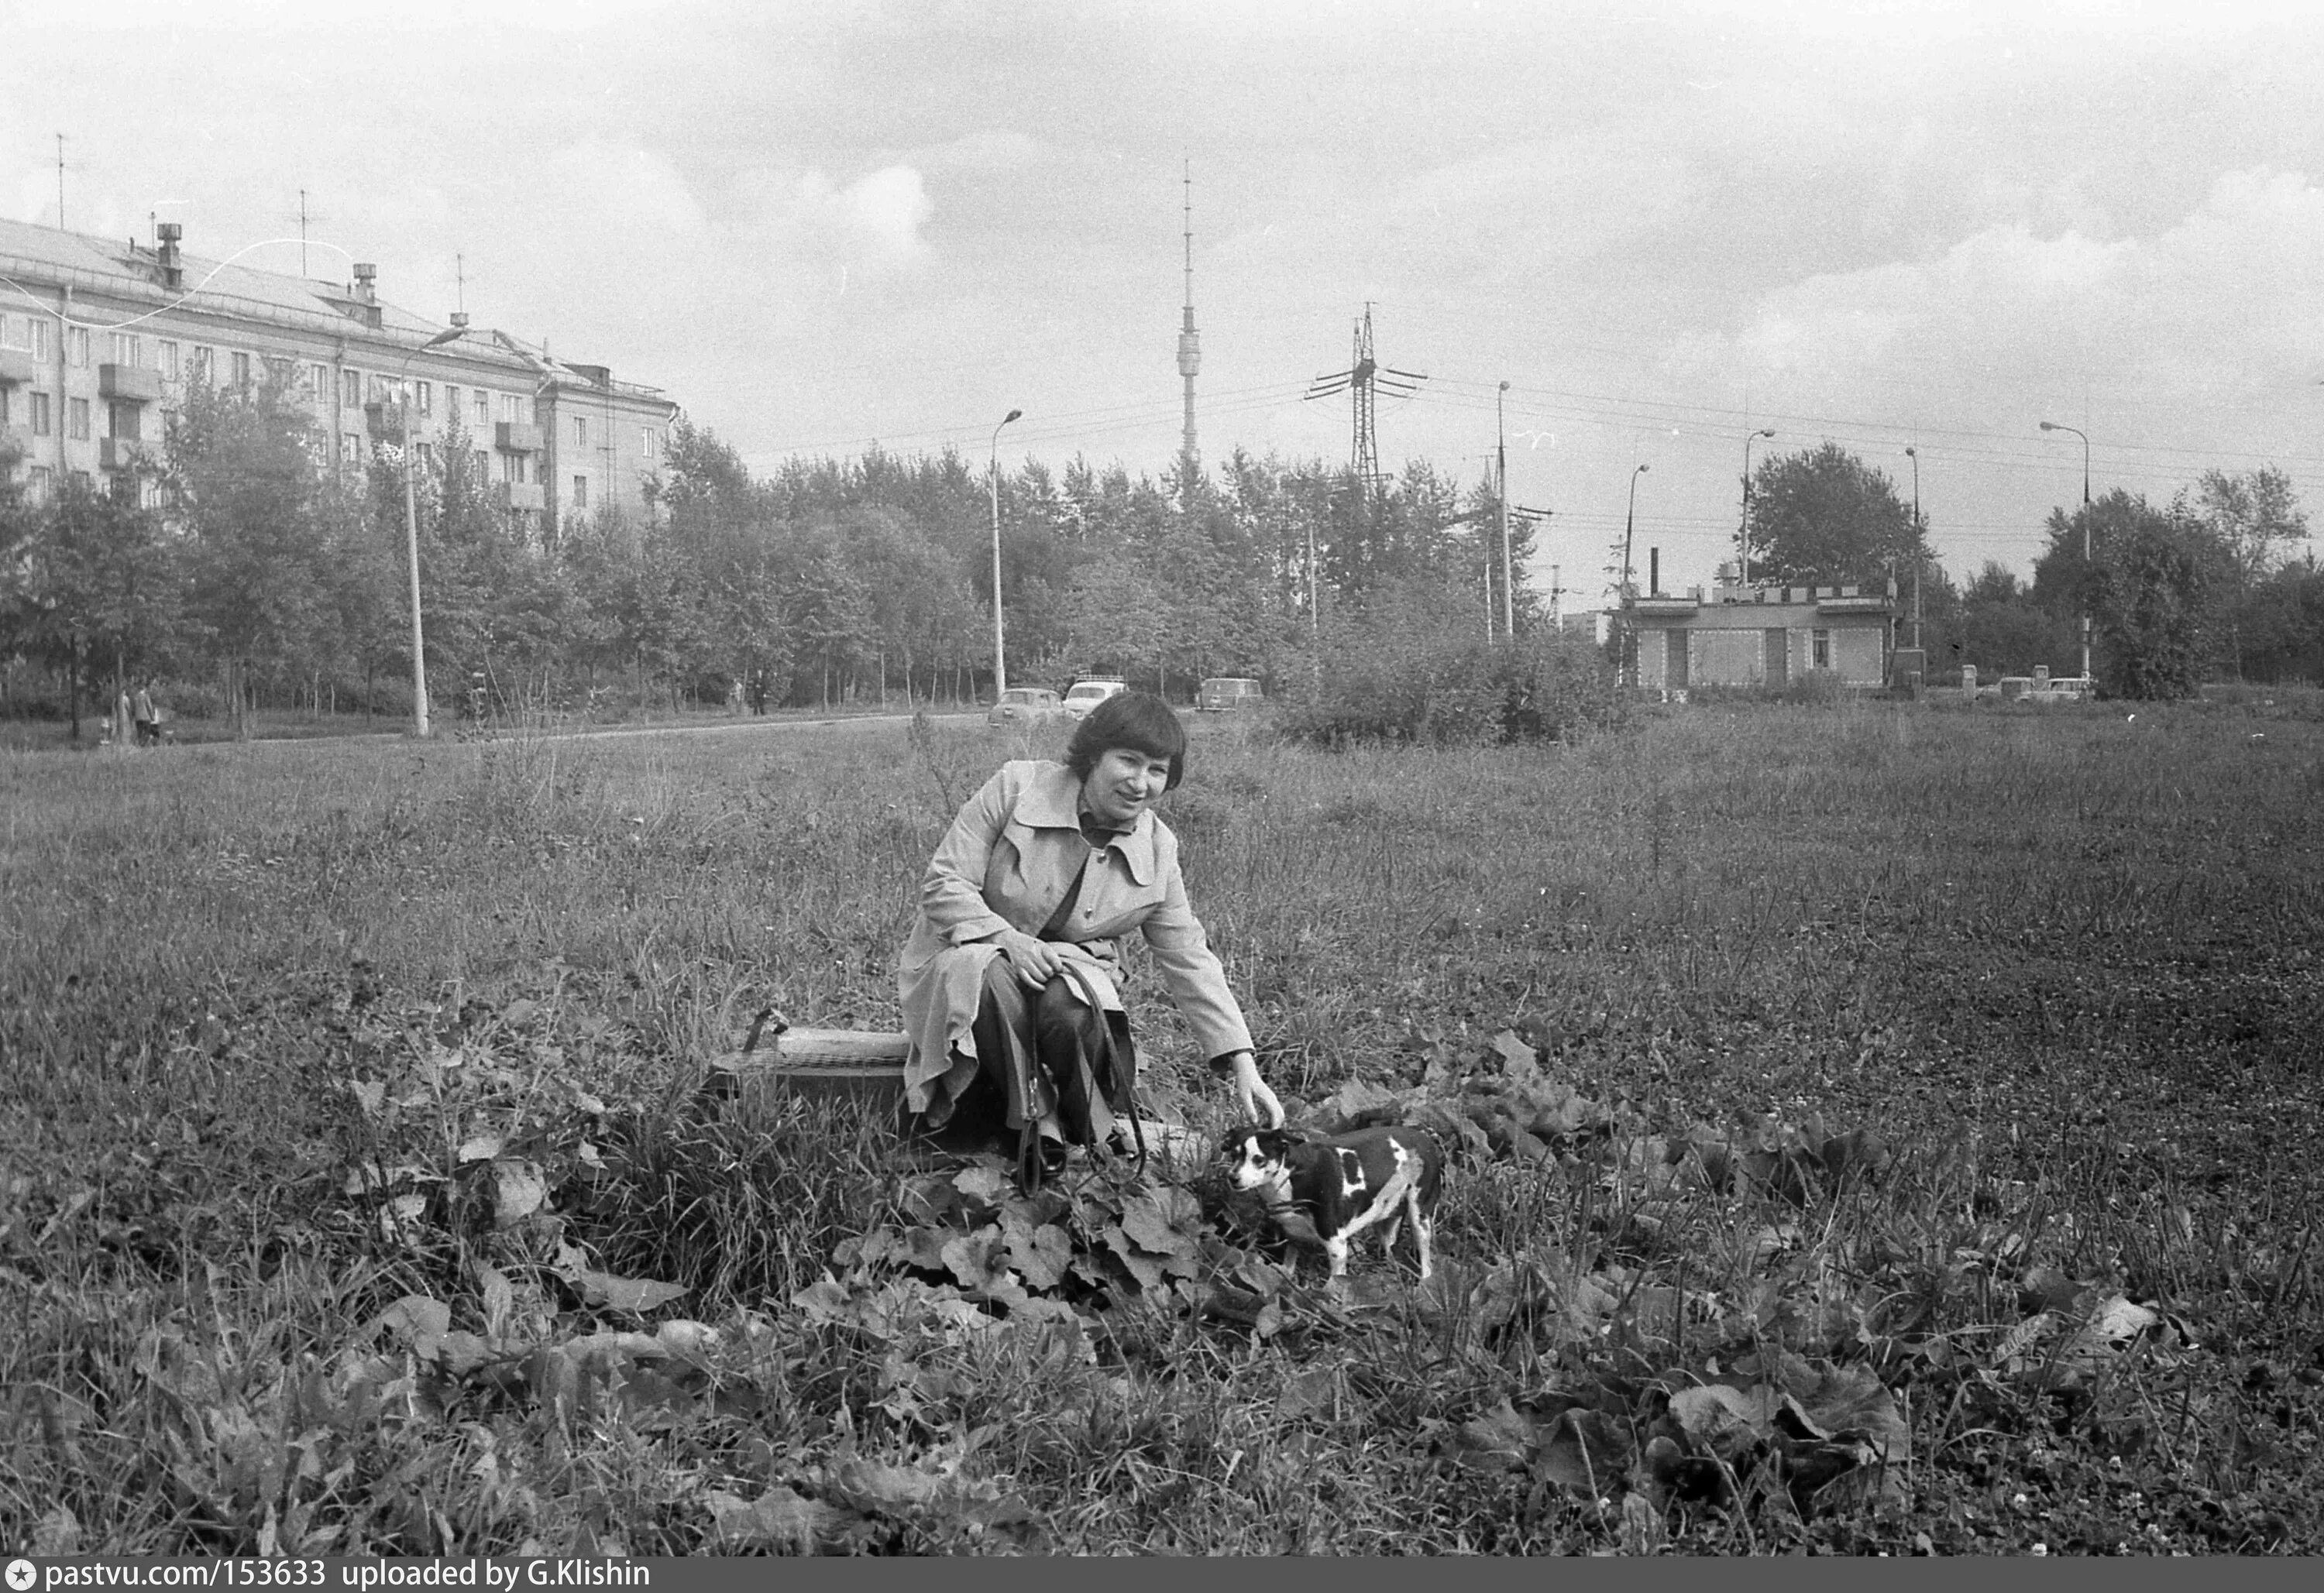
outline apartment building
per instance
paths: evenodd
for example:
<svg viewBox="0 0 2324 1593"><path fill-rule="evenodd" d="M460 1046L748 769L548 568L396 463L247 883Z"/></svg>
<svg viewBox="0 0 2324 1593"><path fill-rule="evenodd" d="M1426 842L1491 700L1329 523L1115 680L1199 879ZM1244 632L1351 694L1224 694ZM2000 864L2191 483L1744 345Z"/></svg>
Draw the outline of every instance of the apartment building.
<svg viewBox="0 0 2324 1593"><path fill-rule="evenodd" d="M15 471L37 497L71 479L122 481L139 456L160 447L189 382L240 386L276 374L313 414L322 447L337 468L362 469L377 444L399 442L407 401L414 443L425 457L459 434L500 501L536 539L560 519L585 519L604 507L642 520L677 406L653 388L616 380L605 366L568 364L497 328L465 328L457 338L429 347L447 329L382 299L374 266L357 263L343 285L199 259L183 253L179 225L161 223L152 245L106 240L0 218L0 436L15 446Z"/></svg>

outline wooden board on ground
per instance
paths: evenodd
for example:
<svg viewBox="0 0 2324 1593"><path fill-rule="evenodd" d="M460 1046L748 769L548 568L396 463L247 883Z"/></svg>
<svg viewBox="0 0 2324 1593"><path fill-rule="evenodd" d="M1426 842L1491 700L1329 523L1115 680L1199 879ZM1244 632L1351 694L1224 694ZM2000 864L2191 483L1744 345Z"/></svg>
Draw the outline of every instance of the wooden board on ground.
<svg viewBox="0 0 2324 1593"><path fill-rule="evenodd" d="M901 1032L840 1030L788 1027L763 1039L754 1050L725 1054L712 1060L704 1091L718 1098L742 1097L770 1087L818 1095L855 1094L876 1101L900 1098L908 1042Z"/></svg>

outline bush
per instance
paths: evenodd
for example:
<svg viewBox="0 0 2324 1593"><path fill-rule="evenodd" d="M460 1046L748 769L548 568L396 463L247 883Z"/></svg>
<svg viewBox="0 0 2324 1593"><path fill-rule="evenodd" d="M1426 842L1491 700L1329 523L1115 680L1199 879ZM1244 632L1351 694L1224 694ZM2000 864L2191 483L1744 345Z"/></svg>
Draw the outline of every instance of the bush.
<svg viewBox="0 0 2324 1593"><path fill-rule="evenodd" d="M1581 729L1611 726L1623 714L1614 675L1600 649L1586 638L1539 632L1508 641L1455 635L1422 615L1399 624L1396 616L1361 626L1325 643L1319 679L1295 688L1277 722L1283 735L1319 744L1392 741L1456 745L1566 739Z"/></svg>

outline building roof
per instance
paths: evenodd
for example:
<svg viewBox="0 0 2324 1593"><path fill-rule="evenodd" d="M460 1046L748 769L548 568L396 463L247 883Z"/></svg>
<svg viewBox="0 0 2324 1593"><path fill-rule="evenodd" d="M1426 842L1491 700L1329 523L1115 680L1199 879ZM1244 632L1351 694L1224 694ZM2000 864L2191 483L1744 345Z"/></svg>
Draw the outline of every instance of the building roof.
<svg viewBox="0 0 2324 1593"><path fill-rule="evenodd" d="M381 299L361 304L353 286L265 271L179 251L183 289L162 287L156 250L128 238L118 242L0 217L0 309L31 309L52 315L55 308L28 295L26 288L67 283L81 292L151 307L136 313L96 312L86 324L97 330L133 326L157 312L171 309L269 323L293 332L331 336L355 335L408 348L442 331L445 327ZM496 328L480 327L440 352L448 358L520 366L539 379L610 391L634 399L668 404L659 389L613 380L604 366L576 367L554 360L543 345L528 343ZM380 325L374 329L354 311L377 308Z"/></svg>

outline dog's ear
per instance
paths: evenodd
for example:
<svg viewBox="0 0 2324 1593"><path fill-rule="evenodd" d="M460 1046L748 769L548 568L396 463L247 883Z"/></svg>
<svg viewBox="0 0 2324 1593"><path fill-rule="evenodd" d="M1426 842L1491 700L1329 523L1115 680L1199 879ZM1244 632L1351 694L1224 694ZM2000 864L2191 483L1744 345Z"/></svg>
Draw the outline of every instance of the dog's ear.
<svg viewBox="0 0 2324 1593"><path fill-rule="evenodd" d="M1260 1152L1268 1158L1278 1160L1284 1158L1298 1141L1297 1137L1288 1128L1264 1128L1252 1133L1252 1141Z"/></svg>

